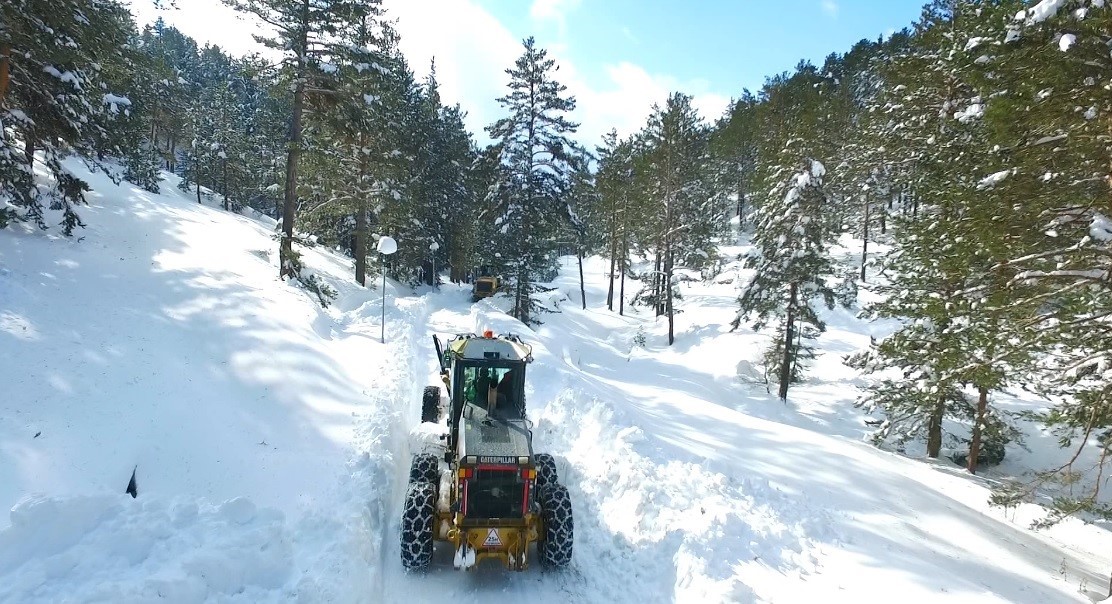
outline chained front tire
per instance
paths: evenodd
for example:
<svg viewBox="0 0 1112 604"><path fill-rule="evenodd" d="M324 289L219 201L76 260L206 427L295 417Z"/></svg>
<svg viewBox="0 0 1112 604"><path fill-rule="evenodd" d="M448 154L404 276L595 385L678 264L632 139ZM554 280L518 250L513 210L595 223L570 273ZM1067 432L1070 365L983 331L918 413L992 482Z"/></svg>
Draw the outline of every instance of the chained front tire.
<svg viewBox="0 0 1112 604"><path fill-rule="evenodd" d="M544 486L558 483L558 476L555 461L552 455L544 453L538 453L534 455L534 463L537 471L536 482L538 489Z"/></svg>
<svg viewBox="0 0 1112 604"><path fill-rule="evenodd" d="M408 570L417 570L426 568L432 560L434 535L433 534L435 513L436 489L432 483L424 481L411 483L406 494L405 505L402 518L401 545L401 558L404 568Z"/></svg>
<svg viewBox="0 0 1112 604"><path fill-rule="evenodd" d="M429 386L424 389L422 401L422 422L429 422L434 423L439 420L440 390L438 386Z"/></svg>

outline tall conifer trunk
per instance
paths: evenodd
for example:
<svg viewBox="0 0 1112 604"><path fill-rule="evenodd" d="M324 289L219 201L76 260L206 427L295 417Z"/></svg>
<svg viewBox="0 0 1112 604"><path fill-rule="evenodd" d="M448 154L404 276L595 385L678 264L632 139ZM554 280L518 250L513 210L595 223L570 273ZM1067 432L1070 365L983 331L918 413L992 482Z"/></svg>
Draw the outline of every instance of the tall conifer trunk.
<svg viewBox="0 0 1112 604"><path fill-rule="evenodd" d="M979 396L970 445L969 456L967 462L967 470L972 474L976 474L979 456L982 444L983 431L985 424L987 412L988 389L981 386L978 390Z"/></svg>
<svg viewBox="0 0 1112 604"><path fill-rule="evenodd" d="M928 421L927 452L928 457L933 458L938 458L941 452L942 440L942 422L945 411L945 400L940 398L930 415Z"/></svg>
<svg viewBox="0 0 1112 604"><path fill-rule="evenodd" d="M622 258L620 264L621 278L619 294L619 315L624 316L624 297L626 274L626 268L628 261L628 234L623 227Z"/></svg>
<svg viewBox="0 0 1112 604"><path fill-rule="evenodd" d="M861 262L860 279L863 284L866 280L866 268L869 234L869 222L870 218L869 213L870 206L867 192L864 196L863 240L863 244Z"/></svg>
<svg viewBox="0 0 1112 604"><path fill-rule="evenodd" d="M666 311L668 319L668 340L670 346L674 343L674 315L672 283L673 259L674 252L670 241L668 247L668 251L666 252L664 281L666 306Z"/></svg>
<svg viewBox="0 0 1112 604"><path fill-rule="evenodd" d="M781 401L786 401L791 379L791 371L793 356L792 345L794 338L797 298L797 284L793 282L789 287L789 299L786 311L786 316L783 355L780 369L778 395Z"/></svg>
<svg viewBox="0 0 1112 604"><path fill-rule="evenodd" d="M659 315L657 311L658 307L657 298L658 300L659 285L658 275L660 268L659 255L654 253L653 269L651 275L652 309L655 317Z"/></svg>
<svg viewBox="0 0 1112 604"><path fill-rule="evenodd" d="M587 309L585 294L585 288L583 268L583 256L582 247L577 248L577 256L579 273L582 307L583 311Z"/></svg>
<svg viewBox="0 0 1112 604"><path fill-rule="evenodd" d="M224 207L225 211L230 211L230 201L228 195L227 165L227 158L222 158L222 194L224 201Z"/></svg>
<svg viewBox="0 0 1112 604"><path fill-rule="evenodd" d="M298 164L301 150L302 132L302 119L305 96L305 85L303 80L299 78L295 91L290 128L290 140L287 155L285 187L284 191L281 241L280 248L280 277L296 277L298 272L293 250L293 240L296 206L296 195Z"/></svg>
<svg viewBox="0 0 1112 604"><path fill-rule="evenodd" d="M366 202L360 198L355 216L355 230L353 248L353 254L355 258L355 280L362 286L366 285L367 229L367 215Z"/></svg>
<svg viewBox="0 0 1112 604"><path fill-rule="evenodd" d="M0 46L0 107L4 104L10 80L10 62L11 46L7 44Z"/></svg>
<svg viewBox="0 0 1112 604"><path fill-rule="evenodd" d="M302 0L300 36L296 43L296 51L298 52L296 76L297 80L294 93L287 154L286 171L283 205L282 232L280 247L280 277L297 277L299 268L294 255L293 243L296 208L298 168L302 141L302 123L306 91L306 55L309 47L308 39L310 8L310 0Z"/></svg>
<svg viewBox="0 0 1112 604"><path fill-rule="evenodd" d="M36 143L33 130L29 130L26 132L25 151L25 160L29 169L33 167L34 163L34 157L36 150Z"/></svg>
<svg viewBox="0 0 1112 604"><path fill-rule="evenodd" d="M612 232L611 235L610 258L610 264L608 284L607 303L608 310L613 311L613 302L616 276L615 272L617 264L617 239L616 234Z"/></svg>

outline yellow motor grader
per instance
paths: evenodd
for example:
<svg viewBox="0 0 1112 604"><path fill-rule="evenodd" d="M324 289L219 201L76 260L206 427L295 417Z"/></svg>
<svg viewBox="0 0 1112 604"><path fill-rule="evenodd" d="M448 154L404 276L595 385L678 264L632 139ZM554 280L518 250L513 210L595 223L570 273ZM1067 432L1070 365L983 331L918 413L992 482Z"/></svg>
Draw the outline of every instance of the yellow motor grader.
<svg viewBox="0 0 1112 604"><path fill-rule="evenodd" d="M501 287L501 282L499 278L495 276L485 274L476 278L473 284L471 299L473 303L495 295Z"/></svg>
<svg viewBox="0 0 1112 604"><path fill-rule="evenodd" d="M444 454L421 453L413 456L402 519L401 557L404 568L412 570L428 567L432 560L435 541L449 542L454 549L453 565L458 569L471 569L485 559L499 559L507 570L523 571L529 566L531 543L542 566L560 568L571 562L573 542L573 513L567 488L559 482L553 456L533 452L531 424L525 417L525 368L533 359L530 347L515 335L494 335L489 330L481 336L461 333L443 345L438 337L433 338L441 368L441 376L448 393ZM441 387L426 387L422 402L422 422L439 422L441 407Z"/></svg>

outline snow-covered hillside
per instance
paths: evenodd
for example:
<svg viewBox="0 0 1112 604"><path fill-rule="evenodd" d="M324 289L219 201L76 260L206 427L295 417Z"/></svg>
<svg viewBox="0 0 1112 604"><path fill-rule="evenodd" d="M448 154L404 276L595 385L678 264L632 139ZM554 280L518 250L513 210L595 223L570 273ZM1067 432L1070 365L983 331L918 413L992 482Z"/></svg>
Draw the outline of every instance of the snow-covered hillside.
<svg viewBox="0 0 1112 604"><path fill-rule="evenodd" d="M871 329L844 313L822 339L813 375L786 406L738 376L738 361L755 361L766 336L743 329L730 334L738 276L686 285L675 347L663 347L665 326L637 313L623 318L598 308L605 294L604 261L587 261L589 311L579 310L576 271L569 265L548 302L560 309L532 331L502 313L498 299L471 305L463 287L413 291L390 284L386 293L386 343L379 343L380 290L349 284L349 260L319 249L305 252L305 264L340 292L334 305L322 310L311 294L278 280L271 222L198 204L166 182L159 196L82 172L94 184L84 230L73 240L17 228L0 231L0 407L0 504L13 508L0 522L0 602L285 602L514 601L561 602L1086 602L1106 595L1112 534L1072 520L1040 534L1024 528L1038 510L989 510L986 484L944 463L928 464L866 446L859 412L851 408L856 378L840 362L841 355L867 345ZM486 329L520 334L535 347L527 392L537 451L553 452L576 509L574 564L564 572L506 573L492 563L465 574L452 569L450 552L441 547L429 572L406 574L399 562L399 515L422 387L435 379L436 365L429 335ZM134 468L139 497L123 494Z"/></svg>

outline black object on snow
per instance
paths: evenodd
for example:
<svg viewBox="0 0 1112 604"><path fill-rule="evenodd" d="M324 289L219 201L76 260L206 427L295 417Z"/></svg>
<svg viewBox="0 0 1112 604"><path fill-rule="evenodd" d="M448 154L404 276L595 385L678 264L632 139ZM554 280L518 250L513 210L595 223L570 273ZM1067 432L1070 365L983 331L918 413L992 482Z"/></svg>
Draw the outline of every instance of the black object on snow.
<svg viewBox="0 0 1112 604"><path fill-rule="evenodd" d="M136 475L137 465L133 470L132 474L125 493L130 494L133 498L137 498L137 494Z"/></svg>

